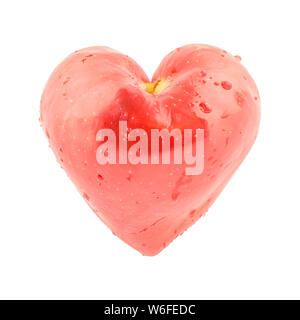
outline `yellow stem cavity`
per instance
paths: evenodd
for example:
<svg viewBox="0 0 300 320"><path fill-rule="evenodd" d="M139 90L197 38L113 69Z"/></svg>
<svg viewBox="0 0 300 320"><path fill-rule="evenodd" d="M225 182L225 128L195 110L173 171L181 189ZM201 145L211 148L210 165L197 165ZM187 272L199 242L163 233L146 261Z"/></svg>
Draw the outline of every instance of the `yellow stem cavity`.
<svg viewBox="0 0 300 320"><path fill-rule="evenodd" d="M168 86L169 82L168 80L165 80L161 79L163 80L158 80L154 82L148 83L141 83L140 86L142 89L150 94L157 95L160 93Z"/></svg>

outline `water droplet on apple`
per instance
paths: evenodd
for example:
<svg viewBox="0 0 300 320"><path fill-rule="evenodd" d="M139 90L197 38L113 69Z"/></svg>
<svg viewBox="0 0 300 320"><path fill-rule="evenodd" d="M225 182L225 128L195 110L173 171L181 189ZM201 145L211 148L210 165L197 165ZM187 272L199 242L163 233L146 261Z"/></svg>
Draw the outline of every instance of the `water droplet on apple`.
<svg viewBox="0 0 300 320"><path fill-rule="evenodd" d="M192 210L193 211L190 211L189 215L192 219L193 218L196 212L196 210Z"/></svg>
<svg viewBox="0 0 300 320"><path fill-rule="evenodd" d="M90 200L90 198L87 193L84 192L83 194L83 198L88 201Z"/></svg>
<svg viewBox="0 0 300 320"><path fill-rule="evenodd" d="M229 117L231 115L225 111L226 112L222 112L224 113L220 116L221 119L225 119Z"/></svg>
<svg viewBox="0 0 300 320"><path fill-rule="evenodd" d="M221 84L223 88L223 89L227 90L231 90L232 88L232 84L230 82L226 81L222 81Z"/></svg>
<svg viewBox="0 0 300 320"><path fill-rule="evenodd" d="M69 77L68 76L64 82L63 80L63 85L65 85L69 82L71 78Z"/></svg>
<svg viewBox="0 0 300 320"><path fill-rule="evenodd" d="M97 174L97 178L98 182L102 182L104 179L102 175L101 174Z"/></svg>
<svg viewBox="0 0 300 320"><path fill-rule="evenodd" d="M201 102L199 105L201 111L205 113L210 113L212 110L210 106L206 103L205 102Z"/></svg>
<svg viewBox="0 0 300 320"><path fill-rule="evenodd" d="M240 107L243 107L245 100L243 95L239 92L235 92L235 99L237 103Z"/></svg>

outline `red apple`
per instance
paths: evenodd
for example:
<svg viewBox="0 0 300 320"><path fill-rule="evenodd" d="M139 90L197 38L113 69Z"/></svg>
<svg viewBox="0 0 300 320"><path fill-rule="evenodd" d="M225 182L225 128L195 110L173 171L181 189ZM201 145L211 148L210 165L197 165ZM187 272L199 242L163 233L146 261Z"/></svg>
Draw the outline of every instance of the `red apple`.
<svg viewBox="0 0 300 320"><path fill-rule="evenodd" d="M156 255L174 239L181 234L204 214L215 200L245 157L256 138L260 117L259 96L255 83L238 58L218 48L205 45L188 45L175 50L164 58L150 82L142 69L129 57L106 47L92 47L77 51L65 59L55 70L48 81L41 100L41 121L53 151L58 160L87 202L100 219L122 240L145 255ZM151 129L204 129L204 171L198 175L186 175L186 164L130 164L99 164L96 158L97 150L102 143L95 138L100 129L109 128L117 133L119 129L119 121L127 121L128 131L139 128L150 134Z"/></svg>

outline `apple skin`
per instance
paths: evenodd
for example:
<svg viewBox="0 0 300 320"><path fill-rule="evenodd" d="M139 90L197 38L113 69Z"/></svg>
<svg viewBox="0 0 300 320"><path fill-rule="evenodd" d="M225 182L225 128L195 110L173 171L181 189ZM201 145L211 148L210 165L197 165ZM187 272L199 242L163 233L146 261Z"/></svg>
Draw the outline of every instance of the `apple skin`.
<svg viewBox="0 0 300 320"><path fill-rule="evenodd" d="M56 158L97 216L121 239L144 255L156 255L174 239L180 235L205 213L218 196L249 151L256 138L260 116L260 101L258 91L253 80L238 58L216 47L195 44L178 48L165 57L154 74L152 81L168 79L168 86L158 94L150 94L141 88L141 83L148 83L149 80L143 70L129 57L106 47L92 47L76 51L68 57L55 69L47 83L41 99L41 122ZM96 141L96 133L103 128L110 128L117 132L119 120L127 120L129 128L143 128L150 134L150 129L157 128L205 129L205 153L203 174L196 176L185 176L185 165L147 165L115 164L99 165L96 159L96 151L100 143Z"/></svg>

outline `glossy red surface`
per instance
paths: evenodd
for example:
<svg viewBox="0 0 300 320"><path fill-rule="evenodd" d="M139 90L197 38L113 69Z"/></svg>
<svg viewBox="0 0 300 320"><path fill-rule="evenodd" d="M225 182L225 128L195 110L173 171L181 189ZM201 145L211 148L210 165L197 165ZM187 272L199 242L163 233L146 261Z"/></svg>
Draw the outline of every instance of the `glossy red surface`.
<svg viewBox="0 0 300 320"><path fill-rule="evenodd" d="M153 255L157 254L205 213L217 197L249 151L256 137L260 118L259 96L255 83L238 58L220 49L204 45L189 45L175 50L165 57L154 74L152 81L167 80L169 85L157 95L150 94L141 88L141 83L150 82L142 69L129 57L105 47L92 47L74 52L58 66L50 77L43 94L41 104L41 117L42 125L49 139L50 145L58 160L87 202L101 220L122 240L145 255ZM119 120L127 120L129 129L140 128L150 134L150 130L154 128L204 129L205 137L204 170L200 176L185 176L185 165L150 165L114 164L100 165L96 160L96 151L100 144L96 139L97 132L103 128L110 128L118 132Z"/></svg>

